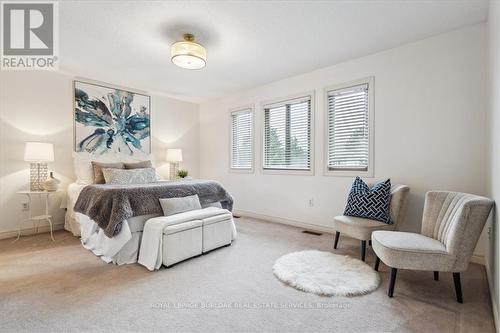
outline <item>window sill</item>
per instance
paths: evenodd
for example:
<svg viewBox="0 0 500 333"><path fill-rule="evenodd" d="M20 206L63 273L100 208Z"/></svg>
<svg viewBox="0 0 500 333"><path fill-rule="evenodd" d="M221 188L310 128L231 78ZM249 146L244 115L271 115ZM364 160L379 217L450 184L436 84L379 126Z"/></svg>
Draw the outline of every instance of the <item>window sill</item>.
<svg viewBox="0 0 500 333"><path fill-rule="evenodd" d="M262 168L261 170L262 174L286 175L300 175L313 176L315 171L311 168L310 170L304 170L284 169L266 169Z"/></svg>
<svg viewBox="0 0 500 333"><path fill-rule="evenodd" d="M249 169L241 169L233 168L229 168L229 172L231 173L248 174L254 173L254 169L253 168Z"/></svg>
<svg viewBox="0 0 500 333"><path fill-rule="evenodd" d="M363 171L347 170L343 171L341 170L337 170L333 171L328 169L328 168L329 167L325 168L324 174L325 176L340 177L355 177L357 176L369 178L373 178L374 174L373 169L369 169L368 171Z"/></svg>

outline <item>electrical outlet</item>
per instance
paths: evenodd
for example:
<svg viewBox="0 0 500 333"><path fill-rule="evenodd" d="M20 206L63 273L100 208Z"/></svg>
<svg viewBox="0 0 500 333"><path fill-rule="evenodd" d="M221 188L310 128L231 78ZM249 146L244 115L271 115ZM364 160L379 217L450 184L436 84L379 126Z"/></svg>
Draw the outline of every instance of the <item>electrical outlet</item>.
<svg viewBox="0 0 500 333"><path fill-rule="evenodd" d="M308 202L309 207L313 207L314 205L314 199L312 198L310 198Z"/></svg>
<svg viewBox="0 0 500 333"><path fill-rule="evenodd" d="M22 203L22 210L25 211L29 210L29 203L25 202L27 203Z"/></svg>

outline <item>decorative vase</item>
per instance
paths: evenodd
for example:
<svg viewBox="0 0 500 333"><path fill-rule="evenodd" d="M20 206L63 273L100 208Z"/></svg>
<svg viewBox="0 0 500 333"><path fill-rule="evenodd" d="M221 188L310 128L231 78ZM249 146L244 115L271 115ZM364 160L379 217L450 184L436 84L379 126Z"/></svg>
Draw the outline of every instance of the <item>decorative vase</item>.
<svg viewBox="0 0 500 333"><path fill-rule="evenodd" d="M44 187L44 189L50 192L59 190L58 189L60 182L61 181L54 177L53 172L50 172L50 175L47 180L43 183Z"/></svg>

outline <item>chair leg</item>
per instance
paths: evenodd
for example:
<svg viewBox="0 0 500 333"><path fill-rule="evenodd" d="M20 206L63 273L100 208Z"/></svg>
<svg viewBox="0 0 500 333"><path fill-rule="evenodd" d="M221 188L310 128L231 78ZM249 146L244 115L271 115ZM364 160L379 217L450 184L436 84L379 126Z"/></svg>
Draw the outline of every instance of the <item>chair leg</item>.
<svg viewBox="0 0 500 333"><path fill-rule="evenodd" d="M376 258L374 269L376 271L378 271L380 262L380 259L377 255Z"/></svg>
<svg viewBox="0 0 500 333"><path fill-rule="evenodd" d="M391 268L390 277L390 283L389 285L388 296L392 298L393 296L394 289L396 280L397 270L396 268Z"/></svg>
<svg viewBox="0 0 500 333"><path fill-rule="evenodd" d="M371 238L368 243L368 244L371 248L372 244Z"/></svg>
<svg viewBox="0 0 500 333"><path fill-rule="evenodd" d="M334 243L334 249L337 249L339 239L340 235L340 232L336 231Z"/></svg>
<svg viewBox="0 0 500 333"><path fill-rule="evenodd" d="M366 251L366 240L362 240L361 243L361 260L364 261L365 261Z"/></svg>
<svg viewBox="0 0 500 333"><path fill-rule="evenodd" d="M462 293L461 286L460 273L454 272L453 274L453 278L455 287L457 302L459 303L463 303Z"/></svg>
<svg viewBox="0 0 500 333"><path fill-rule="evenodd" d="M434 279L435 281L439 281L439 271L434 271Z"/></svg>

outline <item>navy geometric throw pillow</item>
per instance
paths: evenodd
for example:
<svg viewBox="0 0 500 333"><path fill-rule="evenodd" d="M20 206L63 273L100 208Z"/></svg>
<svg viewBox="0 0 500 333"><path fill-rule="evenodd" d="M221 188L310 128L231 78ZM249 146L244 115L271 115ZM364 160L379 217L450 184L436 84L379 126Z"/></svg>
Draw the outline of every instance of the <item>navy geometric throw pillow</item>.
<svg viewBox="0 0 500 333"><path fill-rule="evenodd" d="M360 178L357 176L352 185L352 187L348 196L347 204L343 215L367 218L380 221L388 224L392 224L390 218L389 209L391 193L391 184L390 179L388 179L375 185L370 189L366 183Z"/></svg>

